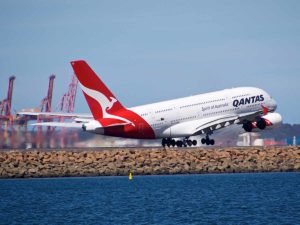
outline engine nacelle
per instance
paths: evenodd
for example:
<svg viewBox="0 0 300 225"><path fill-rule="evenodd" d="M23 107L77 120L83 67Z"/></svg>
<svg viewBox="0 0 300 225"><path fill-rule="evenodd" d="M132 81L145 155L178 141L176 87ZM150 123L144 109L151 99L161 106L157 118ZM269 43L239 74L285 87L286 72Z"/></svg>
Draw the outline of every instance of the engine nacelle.
<svg viewBox="0 0 300 225"><path fill-rule="evenodd" d="M96 120L92 120L88 122L83 124L82 127L83 130L89 132L100 134L103 134L103 126Z"/></svg>
<svg viewBox="0 0 300 225"><path fill-rule="evenodd" d="M263 116L256 121L254 122L252 122L253 129L257 128L263 130L266 128L275 127L281 124L282 122L282 117L279 113L275 113L275 112L273 113L268 113L268 114Z"/></svg>
<svg viewBox="0 0 300 225"><path fill-rule="evenodd" d="M272 112L274 113L268 113L268 114L261 117L261 118L265 120L266 124L266 127L271 127L269 126L275 127L281 124L283 120L281 115L278 113Z"/></svg>
<svg viewBox="0 0 300 225"><path fill-rule="evenodd" d="M264 130L264 129L278 126L279 125L282 123L282 117L279 113L275 113L275 112L273 113L269 113L259 118L255 121L254 122L246 121L243 123L243 127L245 131L250 132L254 129Z"/></svg>

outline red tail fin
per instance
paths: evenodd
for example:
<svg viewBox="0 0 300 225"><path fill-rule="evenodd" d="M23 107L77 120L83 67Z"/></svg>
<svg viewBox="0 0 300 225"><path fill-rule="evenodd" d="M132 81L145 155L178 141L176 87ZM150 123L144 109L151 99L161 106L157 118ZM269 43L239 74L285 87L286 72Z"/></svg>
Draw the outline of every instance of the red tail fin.
<svg viewBox="0 0 300 225"><path fill-rule="evenodd" d="M72 61L71 64L73 68L74 72L78 79L83 92L92 114L95 119L104 118L106 113L113 113L118 111L124 108L121 104L115 97L112 93L101 80L85 61L80 60L78 61Z"/></svg>

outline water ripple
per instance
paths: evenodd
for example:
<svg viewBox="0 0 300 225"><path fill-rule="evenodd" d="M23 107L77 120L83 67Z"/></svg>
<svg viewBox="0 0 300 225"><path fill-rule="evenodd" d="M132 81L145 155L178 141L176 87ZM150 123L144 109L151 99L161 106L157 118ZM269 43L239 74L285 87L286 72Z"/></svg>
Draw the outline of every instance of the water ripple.
<svg viewBox="0 0 300 225"><path fill-rule="evenodd" d="M132 182L125 177L72 178L46 179L0 180L0 224L299 224L300 219L300 196L299 192L300 182L300 173L268 173L264 174L229 174L158 176L135 176Z"/></svg>

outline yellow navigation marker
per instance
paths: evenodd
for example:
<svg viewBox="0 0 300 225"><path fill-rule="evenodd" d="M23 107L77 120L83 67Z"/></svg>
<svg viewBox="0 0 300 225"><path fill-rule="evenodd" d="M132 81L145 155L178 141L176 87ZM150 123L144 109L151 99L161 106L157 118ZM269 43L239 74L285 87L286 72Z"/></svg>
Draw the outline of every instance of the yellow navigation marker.
<svg viewBox="0 0 300 225"><path fill-rule="evenodd" d="M131 171L129 174L129 180L132 180L133 178Z"/></svg>

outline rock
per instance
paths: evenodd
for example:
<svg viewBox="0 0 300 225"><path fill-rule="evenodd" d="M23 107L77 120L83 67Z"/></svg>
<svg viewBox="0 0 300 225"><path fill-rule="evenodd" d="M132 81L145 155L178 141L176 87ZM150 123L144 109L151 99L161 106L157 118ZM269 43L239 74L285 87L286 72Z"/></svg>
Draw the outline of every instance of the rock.
<svg viewBox="0 0 300 225"><path fill-rule="evenodd" d="M295 164L293 169L296 170L300 170L300 163L297 163Z"/></svg>
<svg viewBox="0 0 300 225"><path fill-rule="evenodd" d="M30 168L29 170L28 168L28 173L36 173L37 171L38 170L34 168Z"/></svg>
<svg viewBox="0 0 300 225"><path fill-rule="evenodd" d="M5 172L4 168L1 168L0 166L0 176L4 175L5 173Z"/></svg>
<svg viewBox="0 0 300 225"><path fill-rule="evenodd" d="M84 161L85 164L92 164L94 161L90 158L86 158Z"/></svg>
<svg viewBox="0 0 300 225"><path fill-rule="evenodd" d="M15 177L42 177L65 176L88 176L111 175L128 175L128 171L132 171L136 174L165 174L188 173L209 173L232 172L287 171L300 171L300 147L273 147L255 148L250 147L248 148L224 148L220 149L216 148L204 149L206 148L172 149L162 150L154 148L141 150L129 148L94 151L61 151L57 150L49 151L0 151L0 178Z"/></svg>

